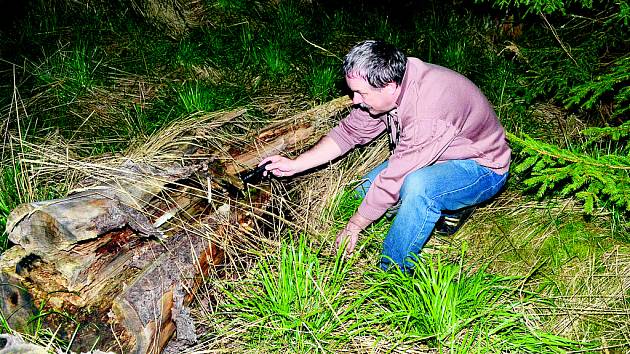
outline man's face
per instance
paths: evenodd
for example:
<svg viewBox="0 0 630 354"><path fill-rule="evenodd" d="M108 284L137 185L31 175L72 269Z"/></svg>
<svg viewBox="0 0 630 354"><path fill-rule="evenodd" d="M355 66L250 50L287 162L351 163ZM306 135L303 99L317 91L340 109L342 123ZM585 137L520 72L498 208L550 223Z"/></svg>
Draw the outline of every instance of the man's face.
<svg viewBox="0 0 630 354"><path fill-rule="evenodd" d="M375 116L385 113L393 109L396 105L395 103L400 91L399 87L393 82L382 88L376 88L370 85L365 79L358 77L352 77L346 76L346 82L348 86L353 93L353 104Z"/></svg>

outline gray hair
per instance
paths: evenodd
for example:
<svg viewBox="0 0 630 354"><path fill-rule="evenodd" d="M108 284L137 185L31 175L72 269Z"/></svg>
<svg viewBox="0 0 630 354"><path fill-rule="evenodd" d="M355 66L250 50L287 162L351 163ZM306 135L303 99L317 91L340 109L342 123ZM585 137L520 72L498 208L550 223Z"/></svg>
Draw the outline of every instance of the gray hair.
<svg viewBox="0 0 630 354"><path fill-rule="evenodd" d="M344 58L343 69L345 75L349 77L359 77L364 79L372 86L376 88L382 88L394 81L397 85L401 84L405 72L407 60L406 56L394 46L383 41L367 40L354 46Z"/></svg>

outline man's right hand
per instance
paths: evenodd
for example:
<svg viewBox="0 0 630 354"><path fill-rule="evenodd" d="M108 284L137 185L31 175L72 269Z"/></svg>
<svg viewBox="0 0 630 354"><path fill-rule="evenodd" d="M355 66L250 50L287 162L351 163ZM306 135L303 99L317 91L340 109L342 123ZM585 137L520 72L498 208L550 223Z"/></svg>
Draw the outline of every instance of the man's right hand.
<svg viewBox="0 0 630 354"><path fill-rule="evenodd" d="M266 158L261 161L258 166L262 165L269 161L271 162L265 167L268 173L272 173L274 175L278 177L288 177L303 171L298 161L279 155L274 155Z"/></svg>
<svg viewBox="0 0 630 354"><path fill-rule="evenodd" d="M262 160L259 164L259 166L269 161L272 162L265 167L267 171L279 177L288 177L328 162L333 159L341 155L341 151L339 147L331 138L324 136L315 146L300 155L294 159L290 159L279 155L270 156Z"/></svg>

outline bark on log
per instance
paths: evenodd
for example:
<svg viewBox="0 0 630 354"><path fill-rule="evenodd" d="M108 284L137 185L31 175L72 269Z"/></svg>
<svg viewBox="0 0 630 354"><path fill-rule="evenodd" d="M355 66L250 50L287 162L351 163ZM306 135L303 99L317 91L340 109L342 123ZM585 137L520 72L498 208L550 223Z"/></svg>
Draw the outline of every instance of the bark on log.
<svg viewBox="0 0 630 354"><path fill-rule="evenodd" d="M191 164L162 167L139 165L129 162L117 168L116 178L90 186L63 199L21 205L12 212L7 223L9 238L15 245L0 256L0 307L3 316L14 327L19 328L37 322L59 330L58 335L74 338L73 350L90 349L95 342L98 349L126 353L160 353L176 330L180 339L195 340L194 326L186 309L208 276L220 276L225 257L221 241L250 229L253 223L251 211L264 210L269 201L269 193L257 193L247 200L255 206L245 211L220 185L230 181L238 185L237 173L255 166L261 158L279 152L291 152L307 147L320 137L315 128L322 113L332 115L346 108L350 102L346 99L338 99L270 127L253 137L250 147L230 150L231 159L199 160ZM203 151L203 156L216 156L213 152ZM207 182L214 195L204 188Z"/></svg>

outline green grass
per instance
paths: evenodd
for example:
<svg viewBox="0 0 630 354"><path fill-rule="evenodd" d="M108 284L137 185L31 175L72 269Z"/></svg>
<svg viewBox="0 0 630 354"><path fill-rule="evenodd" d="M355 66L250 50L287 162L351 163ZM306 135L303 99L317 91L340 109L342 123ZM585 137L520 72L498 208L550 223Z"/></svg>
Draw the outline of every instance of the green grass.
<svg viewBox="0 0 630 354"><path fill-rule="evenodd" d="M286 53L277 42L271 41L268 45L263 48L261 55L266 65L267 71L271 79L275 79L280 78L290 72L291 68L289 64L288 58Z"/></svg>
<svg viewBox="0 0 630 354"><path fill-rule="evenodd" d="M581 261L588 259L588 257L600 255L605 249L604 245L606 240L603 236L588 230L588 226L582 221L577 220L559 226L558 232L552 237L546 239L541 248L541 254L548 258L552 264L552 268L559 268L574 259Z"/></svg>
<svg viewBox="0 0 630 354"><path fill-rule="evenodd" d="M376 272L369 275L369 298L380 311L376 316L382 319L400 333L400 337L420 338L430 346L444 350L460 352L522 352L553 353L569 350L582 349L581 344L552 334L533 329L530 324L533 319L524 314L522 308L529 306L529 296L522 297L515 285L515 279L497 276L486 272L485 268L475 269L466 269L460 264L454 264L437 257L427 256L416 264L412 276L399 271L387 272Z"/></svg>
<svg viewBox="0 0 630 354"><path fill-rule="evenodd" d="M346 292L342 289L347 280L350 268L338 254L334 259L325 259L318 256L318 251L309 244L305 236L301 236L296 243L284 242L277 255L260 260L252 278L224 291L224 295L229 298L229 303L224 306L224 314L242 321L245 333L243 340L247 342L250 349L263 348L274 351L289 348L297 352L324 352L323 343L330 349L338 339L339 331L347 328L359 303L347 297Z"/></svg>
<svg viewBox="0 0 630 354"><path fill-rule="evenodd" d="M12 205L8 203L4 196L0 198L0 252L4 251L7 247L8 243L8 240L6 232L6 224L7 218L11 210ZM0 190L3 194L5 192Z"/></svg>
<svg viewBox="0 0 630 354"><path fill-rule="evenodd" d="M355 184L343 189L330 200L323 215L328 216L333 221L331 227L329 236L332 240L336 235L336 233L344 227L357 210L362 201L357 195L355 191L356 186ZM382 218L369 225L365 233L367 237L362 237L360 243L367 246L369 252L376 252L376 245L383 241L391 223L387 218Z"/></svg>
<svg viewBox="0 0 630 354"><path fill-rule="evenodd" d="M305 84L309 89L309 95L318 102L324 102L334 97L333 94L338 94L337 90L335 90L335 83L338 81L339 71L335 66L329 65L314 65L306 76L305 79Z"/></svg>
<svg viewBox="0 0 630 354"><path fill-rule="evenodd" d="M8 244L6 229L6 224L10 211L20 204L40 200L46 200L58 198L64 193L64 184L49 181L43 182L34 177L24 170L25 164L19 164L15 162L9 161L0 170L0 253L5 250Z"/></svg>
<svg viewBox="0 0 630 354"><path fill-rule="evenodd" d="M178 46L176 57L177 64L187 68L197 65L202 65L206 62L205 53L203 49L204 43L198 38L194 37L192 38L188 38L181 41Z"/></svg>
<svg viewBox="0 0 630 354"><path fill-rule="evenodd" d="M279 36L280 43L288 47L294 46L296 42L301 44L301 38L300 33L311 32L315 29L310 26L310 15L307 7L300 6L299 1L288 0L290 1L285 1L279 2L276 14L274 16L274 26L276 30L275 34Z"/></svg>
<svg viewBox="0 0 630 354"><path fill-rule="evenodd" d="M24 201L28 200L28 194L26 181L18 166L11 166L3 167L0 171L1 175L0 176L0 252L4 251L8 245L8 240L6 230L6 226L7 218L11 210Z"/></svg>
<svg viewBox="0 0 630 354"><path fill-rule="evenodd" d="M353 351L350 338L366 338L384 348L403 348L414 343L414 347L436 348L441 352L472 353L502 352L519 353L556 353L594 348L596 342L578 342L537 329L535 318L527 314L526 309L543 300L518 288L520 278L499 276L488 273L484 267L465 268L463 261L455 264L437 257L426 257L417 265L413 274L406 274L399 271L384 272L370 267L361 266L358 278L348 273L358 264L352 261L344 263L338 255L334 259L324 256L302 236L296 242L285 241L277 254L262 258L248 277L224 286L222 292L226 302L212 315L211 322L220 324L218 328L227 328L225 335L239 328L238 346L231 350L259 350L272 353L283 349L298 353L339 351L343 349ZM213 336L222 336L219 329Z"/></svg>
<svg viewBox="0 0 630 354"><path fill-rule="evenodd" d="M181 88L175 88L179 99L178 103L185 113L206 112L210 112L230 108L238 104L240 99L239 92L228 87L206 85L200 82L184 84Z"/></svg>
<svg viewBox="0 0 630 354"><path fill-rule="evenodd" d="M28 68L37 80L36 85L45 87L49 90L48 94L52 97L58 98L60 105L68 104L74 101L83 94L96 86L98 81L95 73L101 63L101 59L97 49L88 47L88 45L81 43L75 45L71 44L59 45L56 51L50 54L44 54L44 60L39 63L31 63Z"/></svg>

